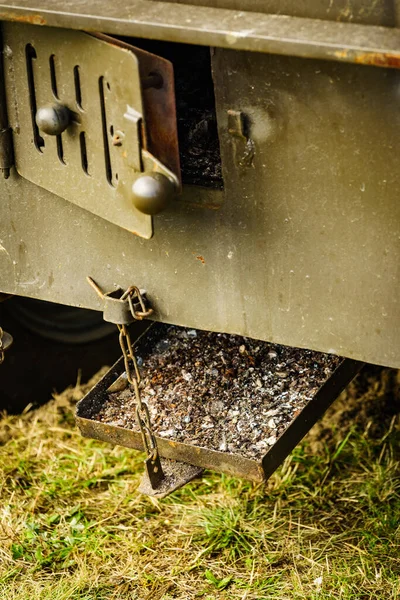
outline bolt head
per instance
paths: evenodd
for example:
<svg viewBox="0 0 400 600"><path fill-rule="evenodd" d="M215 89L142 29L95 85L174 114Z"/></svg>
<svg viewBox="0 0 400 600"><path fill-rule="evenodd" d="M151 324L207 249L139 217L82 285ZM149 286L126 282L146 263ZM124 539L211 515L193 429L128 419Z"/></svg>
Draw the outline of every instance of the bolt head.
<svg viewBox="0 0 400 600"><path fill-rule="evenodd" d="M49 135L60 135L68 126L71 120L71 114L69 110L66 106L59 104L51 104L38 108L35 119L39 130Z"/></svg>
<svg viewBox="0 0 400 600"><path fill-rule="evenodd" d="M169 203L175 194L175 186L167 177L160 173L153 173L140 176L134 183L132 187L132 198L134 206L141 212L148 215L155 215L166 209Z"/></svg>

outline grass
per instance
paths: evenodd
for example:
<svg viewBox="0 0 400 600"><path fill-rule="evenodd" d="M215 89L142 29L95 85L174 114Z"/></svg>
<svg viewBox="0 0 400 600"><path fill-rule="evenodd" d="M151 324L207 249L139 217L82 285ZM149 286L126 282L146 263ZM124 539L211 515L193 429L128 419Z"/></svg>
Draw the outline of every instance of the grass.
<svg viewBox="0 0 400 600"><path fill-rule="evenodd" d="M133 451L81 438L73 423L73 406L89 386L72 387L45 406L18 416L5 416L0 423L0 596L1 600L97 600L120 599L145 600L194 599L359 600L376 599L393 600L400 597L400 421L398 417L400 378L396 371L374 369L363 373L264 486L210 472L161 502L141 496L136 491L141 476L143 456Z"/></svg>

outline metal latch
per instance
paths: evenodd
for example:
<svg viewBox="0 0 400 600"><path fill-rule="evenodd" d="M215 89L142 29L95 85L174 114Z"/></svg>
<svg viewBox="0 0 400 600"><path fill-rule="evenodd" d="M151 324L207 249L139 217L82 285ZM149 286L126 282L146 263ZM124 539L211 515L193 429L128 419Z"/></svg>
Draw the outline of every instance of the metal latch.
<svg viewBox="0 0 400 600"><path fill-rule="evenodd" d="M144 290L140 290L135 286L131 286L124 292L119 288L111 292L105 293L95 281L91 277L87 277L87 281L103 302L103 317L105 321L119 325L127 325L137 320L142 320L150 317L153 313L153 309L146 307L144 299L146 293Z"/></svg>
<svg viewBox="0 0 400 600"><path fill-rule="evenodd" d="M104 35L14 23L4 23L3 35L6 91L9 122L13 132L15 167L20 175L55 194L119 226L147 239L153 234L152 216L165 208L170 200L180 189L180 175L173 74L171 62Z"/></svg>

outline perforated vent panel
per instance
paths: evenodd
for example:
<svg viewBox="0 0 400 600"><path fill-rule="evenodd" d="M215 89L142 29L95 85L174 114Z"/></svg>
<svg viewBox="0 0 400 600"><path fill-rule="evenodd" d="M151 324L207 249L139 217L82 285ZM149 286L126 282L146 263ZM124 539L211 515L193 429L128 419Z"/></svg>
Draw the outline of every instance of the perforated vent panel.
<svg viewBox="0 0 400 600"><path fill-rule="evenodd" d="M14 134L15 160L18 173L29 180L109 221L145 238L152 236L152 218L135 209L131 200L132 181L143 171L143 154L146 136L143 120L144 111L141 88L140 65L134 49L125 45L121 47L104 39L80 32L7 23L4 27L7 89L14 91L8 97L10 119ZM58 101L72 113L72 122L60 136L45 135L36 125L35 116L38 108ZM160 68L160 59L154 56Z"/></svg>

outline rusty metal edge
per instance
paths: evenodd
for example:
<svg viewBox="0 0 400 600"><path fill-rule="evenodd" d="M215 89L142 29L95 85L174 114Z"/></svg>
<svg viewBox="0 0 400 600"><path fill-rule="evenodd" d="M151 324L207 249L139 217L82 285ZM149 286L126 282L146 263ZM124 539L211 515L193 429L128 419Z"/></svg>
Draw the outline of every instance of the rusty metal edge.
<svg viewBox="0 0 400 600"><path fill-rule="evenodd" d="M134 53L139 60L139 68L142 81L152 72L160 73L163 78L164 82L160 90L153 87L142 88L142 98L144 109L144 119L145 125L143 139L144 148L170 169L176 176L179 182L181 191L182 187L177 124L177 118L174 77L174 69L171 62L159 56L107 35L94 32L93 36L106 42Z"/></svg>
<svg viewBox="0 0 400 600"><path fill-rule="evenodd" d="M299 414L277 440L274 445L263 458L262 462L265 478L268 479L301 440L310 430L313 425L318 421L346 386L357 374L365 363L349 359L344 359L339 365L331 376L321 387L316 394L307 404Z"/></svg>
<svg viewBox="0 0 400 600"><path fill-rule="evenodd" d="M89 3L83 3L79 0L70 0L58 3L55 9L53 0L43 0L39 3L28 0L18 0L0 4L0 20L8 20L40 25L78 29L177 42L277 54L394 68L400 68L400 31L396 28L330 21L199 6L143 0L134 0L123 5L102 0L94 0Z"/></svg>
<svg viewBox="0 0 400 600"><path fill-rule="evenodd" d="M156 436L159 452L162 457L191 464L198 467L205 468L243 478L246 472L246 478L261 483L265 478L261 464L253 460L244 458L239 455L234 455L211 450L204 448L167 440ZM143 447L140 433L115 426L111 426L76 415L76 422L83 436L142 451Z"/></svg>

